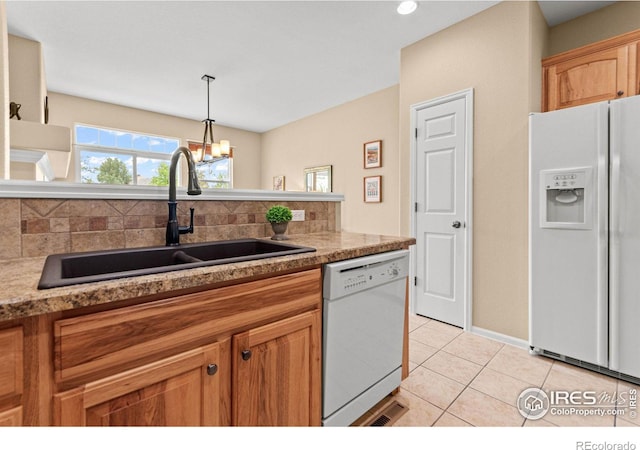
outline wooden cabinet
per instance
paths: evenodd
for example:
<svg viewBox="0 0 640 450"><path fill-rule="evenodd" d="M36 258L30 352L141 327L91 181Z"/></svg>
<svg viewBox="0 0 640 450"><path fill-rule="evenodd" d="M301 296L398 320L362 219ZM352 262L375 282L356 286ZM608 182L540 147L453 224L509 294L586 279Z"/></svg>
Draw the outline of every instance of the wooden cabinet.
<svg viewBox="0 0 640 450"><path fill-rule="evenodd" d="M53 421L55 425L71 426L126 425L208 426L219 425L320 425L321 416L321 273L319 269L304 271L121 308L57 320L54 324L54 370Z"/></svg>
<svg viewBox="0 0 640 450"><path fill-rule="evenodd" d="M0 370L0 426L13 426L22 424L22 412L23 376L24 365L23 346L23 328L19 326L0 331Z"/></svg>
<svg viewBox="0 0 640 450"><path fill-rule="evenodd" d="M320 425L321 397L320 365L321 345L320 340L321 318L319 310L303 314L244 332L233 337L233 424L243 426L301 426Z"/></svg>
<svg viewBox="0 0 640 450"><path fill-rule="evenodd" d="M79 386L54 396L54 425L71 426L209 426L239 425L244 426L301 426L320 425L321 417L320 345L321 313L316 310L245 331L223 341L190 351Z"/></svg>
<svg viewBox="0 0 640 450"><path fill-rule="evenodd" d="M54 395L54 419L56 425L75 426L205 426L228 425L228 384L230 369L227 341L186 352L134 369Z"/></svg>
<svg viewBox="0 0 640 450"><path fill-rule="evenodd" d="M542 61L543 79L543 95L542 104L543 112L591 103L636 95L640 93L640 59L638 55L640 48L640 30L546 58Z"/></svg>
<svg viewBox="0 0 640 450"><path fill-rule="evenodd" d="M8 427L18 426L22 425L22 416L23 414L21 405L20 406L1 412L0 413L0 426L10 426Z"/></svg>

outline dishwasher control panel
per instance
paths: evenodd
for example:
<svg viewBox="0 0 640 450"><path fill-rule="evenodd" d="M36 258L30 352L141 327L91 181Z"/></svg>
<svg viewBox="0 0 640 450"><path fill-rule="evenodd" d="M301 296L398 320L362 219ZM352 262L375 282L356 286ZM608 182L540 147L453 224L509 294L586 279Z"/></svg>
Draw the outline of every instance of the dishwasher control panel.
<svg viewBox="0 0 640 450"><path fill-rule="evenodd" d="M366 285L366 275L362 274L358 274L357 276L350 276L342 280L343 282L343 286L345 290L356 289Z"/></svg>
<svg viewBox="0 0 640 450"><path fill-rule="evenodd" d="M329 264L325 266L323 289L323 297L329 299L338 298L356 292L372 288L407 276L409 265L409 252L405 250L399 250Z"/></svg>
<svg viewBox="0 0 640 450"><path fill-rule="evenodd" d="M356 290L369 286L376 285L400 277L402 270L398 261L394 261L387 263L375 263L351 269L347 269L343 272L346 276L341 280L345 291Z"/></svg>

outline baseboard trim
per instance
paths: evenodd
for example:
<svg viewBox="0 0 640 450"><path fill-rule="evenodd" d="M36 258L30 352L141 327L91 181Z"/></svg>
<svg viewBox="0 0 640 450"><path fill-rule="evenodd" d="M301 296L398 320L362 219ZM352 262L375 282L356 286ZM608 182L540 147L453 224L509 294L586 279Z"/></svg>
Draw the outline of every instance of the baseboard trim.
<svg viewBox="0 0 640 450"><path fill-rule="evenodd" d="M474 334L488 338L503 343L508 344L527 350L529 349L529 345L528 341L522 339L499 333L489 330L474 326L472 326L470 332Z"/></svg>

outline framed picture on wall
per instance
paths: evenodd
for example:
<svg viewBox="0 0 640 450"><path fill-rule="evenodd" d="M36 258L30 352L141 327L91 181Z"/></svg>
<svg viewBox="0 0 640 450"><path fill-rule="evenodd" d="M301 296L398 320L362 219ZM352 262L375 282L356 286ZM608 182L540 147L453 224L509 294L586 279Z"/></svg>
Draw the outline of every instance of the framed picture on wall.
<svg viewBox="0 0 640 450"><path fill-rule="evenodd" d="M305 191L310 192L332 192L332 165L327 165L325 166L321 166L306 168L304 169L305 187Z"/></svg>
<svg viewBox="0 0 640 450"><path fill-rule="evenodd" d="M369 177L364 177L364 203L378 203L382 201L381 182L381 176L373 176Z"/></svg>
<svg viewBox="0 0 640 450"><path fill-rule="evenodd" d="M273 190L280 191L284 191L285 189L285 176L283 175L278 175L273 177Z"/></svg>
<svg viewBox="0 0 640 450"><path fill-rule="evenodd" d="M364 169L374 168L382 167L382 142L383 141L379 140L364 143Z"/></svg>

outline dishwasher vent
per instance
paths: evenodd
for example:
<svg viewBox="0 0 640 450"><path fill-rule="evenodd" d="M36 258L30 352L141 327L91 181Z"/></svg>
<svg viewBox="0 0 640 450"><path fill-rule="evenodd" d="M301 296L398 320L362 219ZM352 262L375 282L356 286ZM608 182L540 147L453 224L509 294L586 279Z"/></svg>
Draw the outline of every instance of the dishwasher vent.
<svg viewBox="0 0 640 450"><path fill-rule="evenodd" d="M398 420L402 415L408 411L408 408L395 400L393 400L389 405L384 408L381 412L373 416L375 417L362 426L390 426Z"/></svg>

